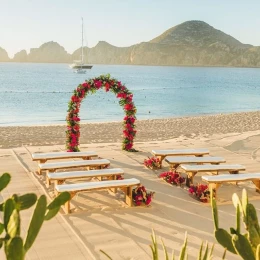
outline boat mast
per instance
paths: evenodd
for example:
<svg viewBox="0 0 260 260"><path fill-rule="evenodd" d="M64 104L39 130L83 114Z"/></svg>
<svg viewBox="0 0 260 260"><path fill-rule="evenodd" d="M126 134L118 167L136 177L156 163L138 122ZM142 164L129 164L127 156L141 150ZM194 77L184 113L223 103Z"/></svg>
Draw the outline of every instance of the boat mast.
<svg viewBox="0 0 260 260"><path fill-rule="evenodd" d="M85 63L84 62L83 46L84 42L83 35L83 19L81 16L82 22L82 40L81 53L81 64Z"/></svg>

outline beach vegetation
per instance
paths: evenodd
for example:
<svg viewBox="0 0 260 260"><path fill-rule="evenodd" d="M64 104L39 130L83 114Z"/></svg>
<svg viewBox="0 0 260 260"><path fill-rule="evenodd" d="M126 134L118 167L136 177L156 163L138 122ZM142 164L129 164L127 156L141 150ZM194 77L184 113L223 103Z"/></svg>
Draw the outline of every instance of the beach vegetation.
<svg viewBox="0 0 260 260"><path fill-rule="evenodd" d="M47 199L45 195L41 195L38 199L35 193L29 193L22 195L13 194L12 196L4 201L0 205L0 210L3 216L3 217L0 223L0 248L4 249L7 260L24 260L27 252L32 246L35 241L44 222L49 220L56 216L59 211L61 206L70 199L70 195L67 191L59 194L51 203L47 205ZM26 238L21 238L21 219L20 212L28 209L35 205L36 203L27 232ZM11 175L8 173L3 173L0 178L0 192L5 189L11 180Z"/></svg>
<svg viewBox="0 0 260 260"><path fill-rule="evenodd" d="M233 204L236 210L236 227L230 227L229 231L221 228L219 224L218 211L215 196L210 197L214 226L214 235L216 240L223 248L223 254L221 259L225 259L227 251L238 256L244 260L260 260L260 227L255 207L250 203L248 201L248 196L246 191L244 188L242 194L242 199L240 200L237 194L233 194L232 198ZM159 245L154 230L152 230L152 243L150 246L152 253L151 259L156 260L164 259L165 260L175 259L184 260L188 259L187 249L188 243L187 233L185 234L185 238L178 257L176 259L173 251L171 258L162 239L161 240L164 255L163 259L159 257ZM209 260L213 259L214 244L210 247L207 241L205 244L202 241L197 258L199 260ZM241 233L241 218L245 228L245 233ZM102 250L99 250L111 260L113 259L106 253ZM212 190L209 194L213 194Z"/></svg>

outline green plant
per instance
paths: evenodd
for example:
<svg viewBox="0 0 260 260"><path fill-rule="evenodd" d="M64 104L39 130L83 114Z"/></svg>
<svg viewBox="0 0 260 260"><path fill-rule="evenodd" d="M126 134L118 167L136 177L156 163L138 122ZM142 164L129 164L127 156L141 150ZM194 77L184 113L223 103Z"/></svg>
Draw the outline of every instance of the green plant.
<svg viewBox="0 0 260 260"><path fill-rule="evenodd" d="M204 246L203 242L202 242L199 253L197 259L198 260L211 260L214 248L214 244L210 249L207 242L206 243L205 249L204 250ZM158 244L156 236L154 232L154 230L152 230L152 236L151 234L152 241L152 245L150 245L150 247L152 251L152 260L161 260L159 259L158 248ZM178 260L187 260L188 256L186 252L187 248L187 232L185 235L185 239L183 244L179 255ZM175 260L174 252L173 251L171 257L169 257L169 255L162 239L161 238L162 248L163 246L164 258L166 260L171 260L169 259ZM100 250L108 259L113 260L109 255L102 250ZM222 259L225 259L225 251Z"/></svg>
<svg viewBox="0 0 260 260"><path fill-rule="evenodd" d="M239 255L242 259L251 260L260 260L260 231L259 224L256 211L253 205L248 202L248 196L245 188L242 193L242 199L241 202L237 194L233 194L232 200L234 205L236 209L236 228L230 228L230 233L222 228L219 228L218 217L218 212L216 203L215 199L211 198L212 211L213 215L215 230L214 232L216 240L225 248L232 253ZM245 234L241 234L241 215L245 226L246 232Z"/></svg>
<svg viewBox="0 0 260 260"><path fill-rule="evenodd" d="M45 195L41 195L38 200L36 194L32 193L25 194L20 196L15 194L10 198L5 201L0 205L0 209L3 213L3 223L0 223L0 235L2 235L0 238L0 248L4 247L5 252L7 260L24 260L26 254L33 244L42 226L43 222L51 219L59 212L60 208L64 203L70 199L70 194L67 192L63 192L57 197L47 206L47 200ZM20 236L21 220L20 215L20 211L25 210L33 206L36 202L36 204L27 233L25 240ZM0 178L0 192L10 183L11 177L9 173L4 173Z"/></svg>

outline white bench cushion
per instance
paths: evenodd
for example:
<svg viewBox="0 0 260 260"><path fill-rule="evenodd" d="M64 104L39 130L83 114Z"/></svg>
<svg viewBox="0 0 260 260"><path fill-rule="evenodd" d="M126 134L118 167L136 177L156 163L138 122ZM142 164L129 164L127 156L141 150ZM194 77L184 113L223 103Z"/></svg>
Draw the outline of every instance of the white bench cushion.
<svg viewBox="0 0 260 260"><path fill-rule="evenodd" d="M42 170L59 169L72 167L76 167L85 166L85 167L90 166L94 166L109 165L110 163L110 161L106 159L98 159L96 160L91 160L73 161L61 162L49 163L39 164L39 168Z"/></svg>
<svg viewBox="0 0 260 260"><path fill-rule="evenodd" d="M237 164L229 164L211 165L194 165L184 164L179 166L186 171L194 172L203 171L234 171L245 170L245 166Z"/></svg>
<svg viewBox="0 0 260 260"><path fill-rule="evenodd" d="M71 158L91 157L93 157L98 156L96 152L94 151L88 151L86 152L60 152L42 153L33 153L32 156L33 161L40 160L56 159Z"/></svg>
<svg viewBox="0 0 260 260"><path fill-rule="evenodd" d="M176 155L200 155L209 154L209 149L203 148L199 148L201 149L184 149L166 150L152 150L152 154L154 154L156 156Z"/></svg>
<svg viewBox="0 0 260 260"><path fill-rule="evenodd" d="M47 175L50 180L61 180L78 178L85 177L93 177L102 176L117 175L124 174L124 172L122 169L118 168L114 168L112 169L104 169L98 170L82 171L64 172L60 172L48 173Z"/></svg>
<svg viewBox="0 0 260 260"><path fill-rule="evenodd" d="M215 157L207 156L203 157L187 156L167 156L164 160L170 164L174 164L189 163L223 163L227 161L224 158L220 157Z"/></svg>
<svg viewBox="0 0 260 260"><path fill-rule="evenodd" d="M135 178L130 178L132 179L116 180L111 181L93 182L86 182L82 183L70 184L56 185L55 188L58 192L69 191L67 192L80 191L85 191L94 189L98 189L114 187L118 187L131 186L140 184L140 180L139 180Z"/></svg>
<svg viewBox="0 0 260 260"><path fill-rule="evenodd" d="M205 181L210 183L211 182L215 183L220 182L224 182L241 181L245 181L255 179L260 179L260 173L247 173L249 174L244 173L242 174L236 174L228 175L224 174L222 175L206 176L202 176L202 179Z"/></svg>

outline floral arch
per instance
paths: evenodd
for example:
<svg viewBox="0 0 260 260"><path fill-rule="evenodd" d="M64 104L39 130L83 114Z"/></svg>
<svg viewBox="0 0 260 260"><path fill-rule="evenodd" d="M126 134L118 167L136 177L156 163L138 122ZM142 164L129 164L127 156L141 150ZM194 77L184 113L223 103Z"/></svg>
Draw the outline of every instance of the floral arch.
<svg viewBox="0 0 260 260"><path fill-rule="evenodd" d="M104 88L106 92L111 91L116 94L116 98L120 98L119 103L123 108L125 113L123 124L124 129L123 132L123 136L122 149L128 151L134 151L133 146L133 142L136 134L135 125L136 116L135 118L136 108L133 102L133 94L119 81L113 78L110 78L110 75L101 75L101 76L88 80L81 84L75 89L71 99L68 104L68 112L66 120L67 121L66 142L67 152L75 152L79 151L80 123L79 113L80 107L82 101L87 95L89 93L94 94L98 89Z"/></svg>

